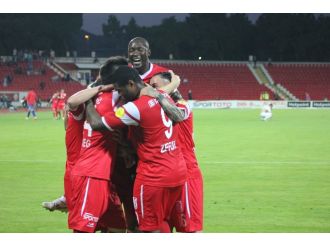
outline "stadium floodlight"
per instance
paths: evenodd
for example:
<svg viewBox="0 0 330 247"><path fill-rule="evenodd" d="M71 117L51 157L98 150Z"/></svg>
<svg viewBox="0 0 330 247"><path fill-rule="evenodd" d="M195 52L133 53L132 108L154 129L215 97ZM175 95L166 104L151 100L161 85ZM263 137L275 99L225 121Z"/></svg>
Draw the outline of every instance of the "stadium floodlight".
<svg viewBox="0 0 330 247"><path fill-rule="evenodd" d="M199 55L198 60L202 60L202 57L200 56Z"/></svg>
<svg viewBox="0 0 330 247"><path fill-rule="evenodd" d="M91 37L87 34L85 34L84 37L84 39L88 41L90 38Z"/></svg>

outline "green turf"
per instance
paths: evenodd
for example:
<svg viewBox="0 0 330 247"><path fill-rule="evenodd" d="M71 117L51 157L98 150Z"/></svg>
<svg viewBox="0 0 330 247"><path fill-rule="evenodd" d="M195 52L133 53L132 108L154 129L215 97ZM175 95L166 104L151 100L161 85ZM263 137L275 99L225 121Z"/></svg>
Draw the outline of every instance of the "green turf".
<svg viewBox="0 0 330 247"><path fill-rule="evenodd" d="M273 120L264 123L258 119L258 110L195 110L195 137L199 161L204 177L204 232L330 232L330 116L330 110L298 110L275 110ZM52 120L51 113L40 113L37 121L25 120L23 113L0 115L0 223L0 232L69 232L66 227L66 214L57 212L50 213L42 209L40 205L42 201L56 198L63 193L63 179L65 155L63 122Z"/></svg>

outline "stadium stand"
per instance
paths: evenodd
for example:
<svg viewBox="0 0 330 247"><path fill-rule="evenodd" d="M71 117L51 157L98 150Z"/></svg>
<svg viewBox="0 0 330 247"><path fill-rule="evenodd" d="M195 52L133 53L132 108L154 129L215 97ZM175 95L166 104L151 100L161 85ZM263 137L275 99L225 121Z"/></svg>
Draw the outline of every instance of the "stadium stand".
<svg viewBox="0 0 330 247"><path fill-rule="evenodd" d="M158 64L171 69L181 77L180 93L186 98L190 89L192 92L193 99L198 100L259 100L261 92L266 91L270 94L272 100L273 94L269 89L264 86L259 84L245 63L210 63L204 62L196 63L184 62L180 63L176 62L160 62Z"/></svg>
<svg viewBox="0 0 330 247"><path fill-rule="evenodd" d="M66 92L68 96L83 88L84 88L80 83L72 81L65 81L61 78L42 61L38 60L34 60L32 63L32 67L28 62L17 62L17 64L8 64L10 65L2 64L0 66L0 77L1 81L0 86L0 91L28 91L31 87L36 91L41 100L46 101L50 99L54 92L63 88ZM12 78L12 82L7 85L8 86L4 85L3 80L8 75ZM43 86L40 86L42 81Z"/></svg>
<svg viewBox="0 0 330 247"><path fill-rule="evenodd" d="M265 68L266 68L276 84L281 84L300 100L306 100L306 93L308 93L312 100L324 100L325 98L330 99L330 64L318 64L314 63L302 64L292 63L288 64L280 63L274 63L276 64L268 65L264 64Z"/></svg>

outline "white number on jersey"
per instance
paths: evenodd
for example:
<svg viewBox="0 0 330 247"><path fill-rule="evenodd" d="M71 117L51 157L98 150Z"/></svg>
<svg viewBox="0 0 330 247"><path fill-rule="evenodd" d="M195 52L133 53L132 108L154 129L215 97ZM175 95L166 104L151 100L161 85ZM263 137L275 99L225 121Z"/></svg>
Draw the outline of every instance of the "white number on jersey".
<svg viewBox="0 0 330 247"><path fill-rule="evenodd" d="M88 131L88 137L91 137L92 135L92 129L89 123L85 121L84 124L84 129L87 129Z"/></svg>
<svg viewBox="0 0 330 247"><path fill-rule="evenodd" d="M173 128L172 121L169 119L166 120L166 118L163 108L161 108L161 115L163 123L165 127L169 128L169 129L165 131L165 135L167 139L170 139L172 135L173 131Z"/></svg>

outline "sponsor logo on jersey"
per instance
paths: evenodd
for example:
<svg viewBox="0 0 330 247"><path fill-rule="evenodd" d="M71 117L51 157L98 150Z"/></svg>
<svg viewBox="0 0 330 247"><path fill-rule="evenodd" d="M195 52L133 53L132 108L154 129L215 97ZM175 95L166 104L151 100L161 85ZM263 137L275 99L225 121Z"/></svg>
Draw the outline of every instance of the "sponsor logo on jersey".
<svg viewBox="0 0 330 247"><path fill-rule="evenodd" d="M125 115L125 111L123 107L118 108L115 112L115 116L119 118L121 118Z"/></svg>
<svg viewBox="0 0 330 247"><path fill-rule="evenodd" d="M98 217L94 217L91 213L86 213L88 212L84 213L83 218L84 220L88 220L87 227L94 227L96 223L97 223L99 219Z"/></svg>

